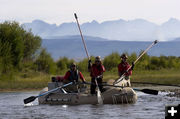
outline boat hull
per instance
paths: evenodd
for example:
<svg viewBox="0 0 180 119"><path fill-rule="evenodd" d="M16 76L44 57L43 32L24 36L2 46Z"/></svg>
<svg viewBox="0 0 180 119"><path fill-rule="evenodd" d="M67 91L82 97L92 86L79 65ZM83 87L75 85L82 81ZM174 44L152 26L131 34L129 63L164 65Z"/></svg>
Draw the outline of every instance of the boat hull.
<svg viewBox="0 0 180 119"><path fill-rule="evenodd" d="M58 105L56 104L63 105L73 105L90 104L98 104L97 95L94 94L94 95L83 93L64 93L56 91L57 92L54 92L44 96L42 96L38 98L39 104L47 104ZM100 94L102 94L103 102L103 104L126 104L135 103L137 100L137 96L135 92L132 88L128 87L122 88L118 88L112 87L108 89L104 92ZM41 94L49 90L47 89L49 88L44 88L40 93Z"/></svg>

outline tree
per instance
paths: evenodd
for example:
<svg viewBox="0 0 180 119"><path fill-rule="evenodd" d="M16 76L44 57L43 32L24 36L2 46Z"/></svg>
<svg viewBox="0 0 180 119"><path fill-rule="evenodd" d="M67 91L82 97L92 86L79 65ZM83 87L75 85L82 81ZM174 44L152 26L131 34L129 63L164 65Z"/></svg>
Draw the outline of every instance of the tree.
<svg viewBox="0 0 180 119"><path fill-rule="evenodd" d="M0 24L0 48L1 46L0 52L0 56L1 62L0 64L3 65L3 69L0 71L6 72L11 70L8 69L21 69L21 68L23 65L23 61L26 59L32 60L32 58L35 53L41 46L41 38L38 36L34 36L31 31L27 31L21 26L16 22L7 22L7 21L5 22Z"/></svg>
<svg viewBox="0 0 180 119"><path fill-rule="evenodd" d="M11 47L7 42L2 44L2 42L0 42L0 72L3 74L5 74L11 71L13 66L12 65Z"/></svg>
<svg viewBox="0 0 180 119"><path fill-rule="evenodd" d="M149 67L151 68L149 69L155 70L159 70L160 68L160 59L158 57L152 56L154 57L151 57L150 63Z"/></svg>
<svg viewBox="0 0 180 119"><path fill-rule="evenodd" d="M150 57L146 52L139 60L136 67L139 69L143 70L148 69L149 69L150 61ZM141 51L139 55L140 56L144 51Z"/></svg>
<svg viewBox="0 0 180 119"><path fill-rule="evenodd" d="M40 54L35 62L36 66L37 64L37 69L38 71L42 71L46 73L55 73L57 68L57 67L52 58L50 54L48 53L47 53L46 49L42 49L40 53Z"/></svg>
<svg viewBox="0 0 180 119"><path fill-rule="evenodd" d="M78 63L78 69L81 71L87 72L88 70L88 60L89 59L85 58L83 60Z"/></svg>
<svg viewBox="0 0 180 119"><path fill-rule="evenodd" d="M33 60L35 56L36 51L40 48L41 48L41 38L38 36L34 36L31 31L27 32L23 35L25 35L23 39L24 41L24 47L25 45L24 50L24 59L22 60L26 61Z"/></svg>
<svg viewBox="0 0 180 119"><path fill-rule="evenodd" d="M76 62L72 59L68 59L67 57L64 57L60 58L57 62L57 67L61 70L67 70L73 62Z"/></svg>
<svg viewBox="0 0 180 119"><path fill-rule="evenodd" d="M106 69L109 70L114 69L112 68L118 67L119 62L120 64L120 59L121 59L119 54L116 52L115 52L111 54L110 55L105 57L103 63Z"/></svg>

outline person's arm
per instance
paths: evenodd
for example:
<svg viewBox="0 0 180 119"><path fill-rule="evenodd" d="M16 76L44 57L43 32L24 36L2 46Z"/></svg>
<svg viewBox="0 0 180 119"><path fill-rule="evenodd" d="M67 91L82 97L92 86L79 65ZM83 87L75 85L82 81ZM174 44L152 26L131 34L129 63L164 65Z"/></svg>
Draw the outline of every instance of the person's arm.
<svg viewBox="0 0 180 119"><path fill-rule="evenodd" d="M135 65L133 61L132 63L131 70L133 70Z"/></svg>
<svg viewBox="0 0 180 119"><path fill-rule="evenodd" d="M118 68L118 74L120 78L122 75L123 74L121 65L119 63Z"/></svg>
<svg viewBox="0 0 180 119"><path fill-rule="evenodd" d="M103 72L105 72L105 68L101 63L101 67L99 68L101 68L100 73L98 76L98 78L103 78Z"/></svg>
<svg viewBox="0 0 180 119"><path fill-rule="evenodd" d="M129 69L128 72L127 71L125 73L126 76L129 76L132 75L132 68L130 68L130 65L128 64L127 69ZM130 69L129 68L130 68Z"/></svg>
<svg viewBox="0 0 180 119"><path fill-rule="evenodd" d="M88 71L91 72L92 64L91 60L89 60L88 63Z"/></svg>
<svg viewBox="0 0 180 119"><path fill-rule="evenodd" d="M81 72L79 72L80 80L81 78L82 82L85 82L85 78L83 76Z"/></svg>
<svg viewBox="0 0 180 119"><path fill-rule="evenodd" d="M120 72L118 72L119 77L123 76L122 75L122 73Z"/></svg>
<svg viewBox="0 0 180 119"><path fill-rule="evenodd" d="M68 73L67 71L64 77L65 81L66 80L69 78L70 74L69 70Z"/></svg>
<svg viewBox="0 0 180 119"><path fill-rule="evenodd" d="M105 72L105 67L102 65L101 64L102 69L102 73Z"/></svg>

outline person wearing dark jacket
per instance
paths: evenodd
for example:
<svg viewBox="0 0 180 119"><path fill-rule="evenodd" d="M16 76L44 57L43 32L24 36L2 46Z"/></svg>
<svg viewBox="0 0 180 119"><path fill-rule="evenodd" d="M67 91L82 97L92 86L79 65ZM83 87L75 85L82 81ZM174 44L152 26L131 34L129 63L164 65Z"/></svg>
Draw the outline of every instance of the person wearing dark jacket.
<svg viewBox="0 0 180 119"><path fill-rule="evenodd" d="M96 84L95 80L97 80L98 86L101 92L103 91L102 81L103 77L103 72L105 72L105 69L101 61L100 55L99 57L98 55L95 59L95 63L93 64L92 65L91 60L89 60L88 69L89 73L90 71L91 80L91 84L90 88L91 94L95 94Z"/></svg>

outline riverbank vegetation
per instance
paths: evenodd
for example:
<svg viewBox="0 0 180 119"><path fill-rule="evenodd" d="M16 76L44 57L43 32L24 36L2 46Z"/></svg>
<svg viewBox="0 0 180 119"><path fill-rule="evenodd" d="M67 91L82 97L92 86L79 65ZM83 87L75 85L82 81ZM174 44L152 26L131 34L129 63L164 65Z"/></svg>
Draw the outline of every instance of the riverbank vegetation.
<svg viewBox="0 0 180 119"><path fill-rule="evenodd" d="M62 57L55 61L53 59L50 54L46 51L46 49L41 46L42 39L38 36L34 35L31 30L27 31L21 26L16 22L5 22L0 24L0 90L23 90L36 89L40 89L46 86L49 81L51 81L51 76L55 75L59 75L63 76L68 69L72 62L76 62L78 66L78 68L83 74L87 81L91 81L90 80L89 72L87 72L88 59L86 57L82 60L77 62L72 59L68 59L67 57ZM180 57L170 56L150 56L146 53L135 65L132 77L133 81L160 83L169 84L180 84ZM120 56L117 52L113 52L113 53L103 58L103 63L107 71L104 74L104 80L106 81L109 79L118 79L117 70L117 66L120 62ZM136 60L139 54L134 53L130 54L126 53L128 56L128 62L130 63ZM93 62L95 57L91 56L92 62Z"/></svg>

